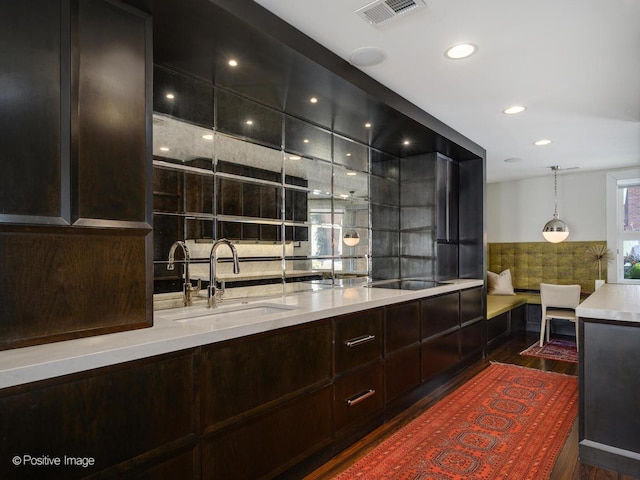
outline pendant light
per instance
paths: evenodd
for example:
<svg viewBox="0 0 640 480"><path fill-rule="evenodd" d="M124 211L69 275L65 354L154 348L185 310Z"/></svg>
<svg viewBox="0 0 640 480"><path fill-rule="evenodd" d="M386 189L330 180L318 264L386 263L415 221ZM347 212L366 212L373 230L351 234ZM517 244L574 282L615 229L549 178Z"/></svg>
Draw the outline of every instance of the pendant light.
<svg viewBox="0 0 640 480"><path fill-rule="evenodd" d="M358 245L360 241L360 237L358 233L355 229L352 228L348 230L343 234L343 241L345 245L352 247ZM353 194L354 196L355 191L351 191L349 196L353 199ZM353 200L351 200L350 203L351 207L353 207Z"/></svg>
<svg viewBox="0 0 640 480"><path fill-rule="evenodd" d="M558 217L557 206L557 176L558 166L552 166L551 168L554 173L554 198L555 206L553 219L546 223L542 232L545 239L552 243L559 243L565 240L569 234L569 230L566 224Z"/></svg>

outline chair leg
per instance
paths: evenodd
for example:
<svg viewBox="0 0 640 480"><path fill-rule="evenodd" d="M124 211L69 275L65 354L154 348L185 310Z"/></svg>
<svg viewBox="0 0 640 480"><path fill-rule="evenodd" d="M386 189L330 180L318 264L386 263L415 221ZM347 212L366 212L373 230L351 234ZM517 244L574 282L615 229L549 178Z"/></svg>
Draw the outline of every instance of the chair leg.
<svg viewBox="0 0 640 480"><path fill-rule="evenodd" d="M575 323L576 341L576 348L578 352L579 350L579 323L577 320L573 323Z"/></svg>
<svg viewBox="0 0 640 480"><path fill-rule="evenodd" d="M544 317L541 320L541 328L539 345L541 348L544 344L545 334L545 329L547 321Z"/></svg>

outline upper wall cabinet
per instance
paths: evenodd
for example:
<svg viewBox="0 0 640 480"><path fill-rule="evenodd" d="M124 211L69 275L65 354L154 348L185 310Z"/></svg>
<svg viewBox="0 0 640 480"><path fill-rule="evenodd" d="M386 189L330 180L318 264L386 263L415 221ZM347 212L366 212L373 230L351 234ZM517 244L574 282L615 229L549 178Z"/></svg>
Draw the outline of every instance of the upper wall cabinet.
<svg viewBox="0 0 640 480"><path fill-rule="evenodd" d="M1 2L0 7L0 66L2 73L0 147L5 167L0 178L0 265L12 266L0 272L0 349L24 346L152 325L151 295L152 284L146 273L151 270L151 78L151 17L115 0L38 0L31 2Z"/></svg>
<svg viewBox="0 0 640 480"><path fill-rule="evenodd" d="M72 97L78 107L71 109L72 141L71 155L72 165L72 219L93 223L96 219L135 222L147 222L146 187L150 166L148 161L147 110L148 75L146 18L132 14L128 8L122 8L105 1L78 2L78 25L72 24L72 35L78 39L72 57Z"/></svg>
<svg viewBox="0 0 640 480"><path fill-rule="evenodd" d="M31 2L0 2L0 70L2 74L0 101L0 149L3 159L3 173L0 177L0 217L1 221L46 222L60 222L62 216L61 191L62 149L68 150L68 123L61 119L61 104L63 99L68 102L68 85L62 86L61 74L68 78L68 73L61 62L61 2L49 0L35 0ZM68 51L62 59L68 63ZM24 19L18 23L17 18Z"/></svg>

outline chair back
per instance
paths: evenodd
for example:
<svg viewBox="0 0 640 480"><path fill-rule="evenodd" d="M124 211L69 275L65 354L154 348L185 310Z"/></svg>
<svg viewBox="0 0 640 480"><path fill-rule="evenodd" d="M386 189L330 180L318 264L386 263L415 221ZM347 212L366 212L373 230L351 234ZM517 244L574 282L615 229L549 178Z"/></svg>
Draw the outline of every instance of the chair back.
<svg viewBox="0 0 640 480"><path fill-rule="evenodd" d="M541 302L543 307L548 307L569 308L574 309L579 305L580 301L581 285L561 285L541 283L540 286Z"/></svg>

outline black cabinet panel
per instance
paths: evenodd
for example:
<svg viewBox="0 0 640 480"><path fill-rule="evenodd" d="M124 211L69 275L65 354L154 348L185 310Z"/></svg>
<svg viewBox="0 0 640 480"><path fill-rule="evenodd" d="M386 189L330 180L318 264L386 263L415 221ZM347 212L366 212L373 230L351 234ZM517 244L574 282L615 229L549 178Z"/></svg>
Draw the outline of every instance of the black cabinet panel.
<svg viewBox="0 0 640 480"><path fill-rule="evenodd" d="M118 220L146 222L146 194L147 176L150 171L147 159L147 93L151 88L151 78L147 78L147 53L151 51L147 29L151 27L148 17L139 16L105 1L78 2L78 19L75 32L78 40L77 57L73 57L72 94L78 100L78 109L72 111L72 129L75 134L72 146L72 178L77 179L77 190L72 199L72 213L75 218Z"/></svg>
<svg viewBox="0 0 640 480"><path fill-rule="evenodd" d="M482 321L478 321L461 328L460 332L461 352L462 357L475 353L480 352L482 348Z"/></svg>
<svg viewBox="0 0 640 480"><path fill-rule="evenodd" d="M50 0L36 0L29 2L7 1L0 3L0 69L2 73L0 101L0 149L4 168L0 180L0 214L61 217L61 148L63 144L62 134L68 136L68 118L61 119L61 98L65 93L61 80L61 45L60 28L61 22L60 1Z"/></svg>
<svg viewBox="0 0 640 480"><path fill-rule="evenodd" d="M393 354L385 359L385 396L387 403L403 394L408 392L419 385L421 381L421 352L420 345L416 347Z"/></svg>

